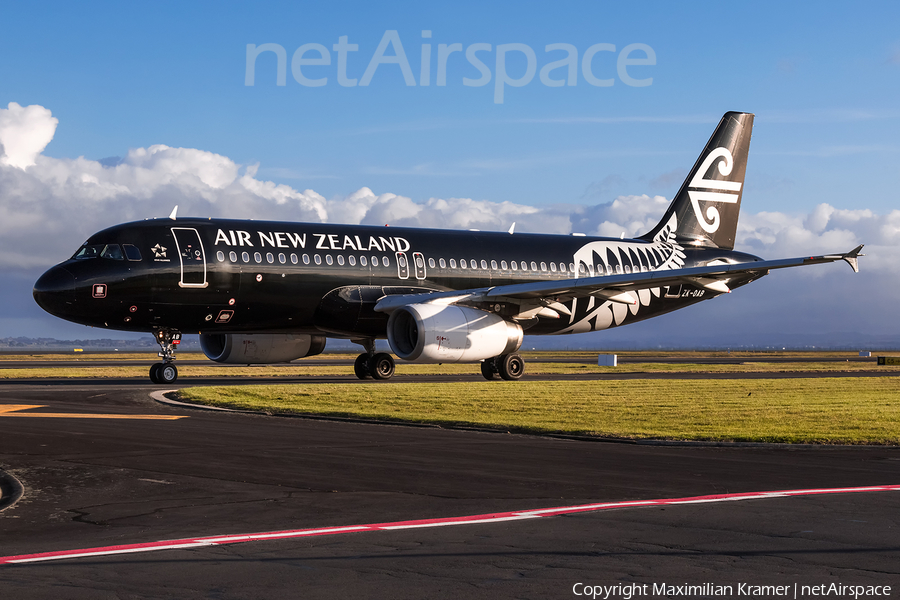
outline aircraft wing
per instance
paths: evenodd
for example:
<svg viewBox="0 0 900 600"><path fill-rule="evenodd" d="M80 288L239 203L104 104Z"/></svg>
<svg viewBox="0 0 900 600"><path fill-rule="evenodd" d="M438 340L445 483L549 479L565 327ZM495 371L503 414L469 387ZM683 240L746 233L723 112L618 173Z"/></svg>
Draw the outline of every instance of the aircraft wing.
<svg viewBox="0 0 900 600"><path fill-rule="evenodd" d="M769 270L833 262L844 259L858 273L858 258L863 244L846 253L732 264L719 264L688 268L527 283L419 294L386 296L377 301L375 311L389 313L405 305L417 303L469 304L507 302L530 306L519 318L541 314L541 309L551 309L545 316L558 316L554 311L569 313L561 302L574 298L593 296L601 299L628 304L636 304L637 298L629 292L645 289L684 284L702 287L718 293L729 292L728 280L737 276L751 274L765 275Z"/></svg>

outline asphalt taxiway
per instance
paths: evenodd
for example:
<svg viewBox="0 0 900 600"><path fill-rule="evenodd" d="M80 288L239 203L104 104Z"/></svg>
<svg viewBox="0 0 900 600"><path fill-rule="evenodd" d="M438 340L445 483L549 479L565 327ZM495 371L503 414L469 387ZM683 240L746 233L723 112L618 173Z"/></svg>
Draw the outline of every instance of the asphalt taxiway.
<svg viewBox="0 0 900 600"><path fill-rule="evenodd" d="M900 593L900 543L897 536L900 490L848 491L852 488L900 485L900 447L666 445L594 442L472 431L215 412L159 404L148 396L159 387L132 380L46 380L0 383L0 467L24 486L24 496L0 514L0 557L118 547L124 552L0 565L3 594L16 598L286 598L381 597L404 598L501 598L574 597L574 584L659 583L851 584L892 586ZM845 492L761 497L720 502L700 499L674 504L645 504L527 519L494 517L551 507L673 499L760 491L837 489ZM237 535L326 530L317 536L265 537L150 551L153 543L198 538L229 541ZM425 520L422 526L362 529L366 525ZM440 389L423 381L424 392L439 395ZM460 525L454 520L466 516L484 517Z"/></svg>

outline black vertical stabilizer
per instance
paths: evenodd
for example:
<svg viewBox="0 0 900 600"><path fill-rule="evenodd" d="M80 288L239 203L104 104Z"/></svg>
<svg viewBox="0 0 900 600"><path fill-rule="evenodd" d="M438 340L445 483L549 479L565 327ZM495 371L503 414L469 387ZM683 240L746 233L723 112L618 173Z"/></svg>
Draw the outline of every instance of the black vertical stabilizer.
<svg viewBox="0 0 900 600"><path fill-rule="evenodd" d="M671 224L675 225L675 238L678 243L685 246L715 247L729 250L733 249L734 245L754 114L728 111L723 117L659 224L640 239L653 240L658 233ZM672 223L673 216L677 222Z"/></svg>

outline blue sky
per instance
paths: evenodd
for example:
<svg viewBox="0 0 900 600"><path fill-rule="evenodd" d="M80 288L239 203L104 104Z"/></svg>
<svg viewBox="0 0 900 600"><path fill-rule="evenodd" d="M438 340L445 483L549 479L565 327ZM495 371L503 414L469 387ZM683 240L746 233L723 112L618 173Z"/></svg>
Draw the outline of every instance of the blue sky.
<svg viewBox="0 0 900 600"><path fill-rule="evenodd" d="M432 199L457 199L538 207L592 207L639 195L671 197L724 111L737 109L757 114L741 214L777 212L803 221L819 205L886 216L898 207L900 108L900 6L896 2L818 3L814 11L799 3L763 2L736 8L720 2L651 3L571 2L558 7L539 2L424 4L260 2L252 3L52 3L49 7L3 1L0 34L0 107L38 105L48 109L59 124L41 156L51 159L126 160L130 151L159 144L220 155L261 180L341 201L363 187L377 195L392 193L421 205ZM343 35L359 49L348 54L347 77L360 80L388 31L396 31L416 81L408 86L398 64L379 64L368 86L340 86L335 45ZM503 86L503 103L495 102L498 45L523 44L535 52L535 76L522 87ZM436 86L438 45L459 43L464 50L477 43L491 46L477 55L492 72L488 85L474 87L462 84L481 75L460 51L448 56L446 86ZM577 51L576 86L548 87L539 80L542 67L567 55L563 50L545 51L547 44L571 44ZM302 66L307 77L328 79L322 87L304 87L291 76L291 55L304 44L320 44L330 51L331 64ZM627 73L653 83L642 87L627 86L617 72L617 54L632 43L648 46L656 64L628 66ZM255 85L246 86L247 45L279 44L288 60L285 86L277 86L275 53L263 53L255 60ZM615 52L598 51L591 66L594 77L614 80L609 88L588 84L580 61L594 44L613 44ZM127 214L136 218L169 214L164 197L158 202L137 203ZM254 217L260 207L250 204L217 205L212 216ZM512 79L526 74L525 54L509 50L505 70ZM20 288L38 267L5 266L6 277ZM422 44L431 44L430 85L420 86ZM77 228L65 242L74 247L91 232ZM0 336L23 328L0 319ZM14 204L13 196L0 189L0 207ZM109 225L101 219L87 219L84 228ZM56 202L85 203L61 193ZM554 80L566 77L565 67L551 72ZM789 249L771 241L763 250Z"/></svg>

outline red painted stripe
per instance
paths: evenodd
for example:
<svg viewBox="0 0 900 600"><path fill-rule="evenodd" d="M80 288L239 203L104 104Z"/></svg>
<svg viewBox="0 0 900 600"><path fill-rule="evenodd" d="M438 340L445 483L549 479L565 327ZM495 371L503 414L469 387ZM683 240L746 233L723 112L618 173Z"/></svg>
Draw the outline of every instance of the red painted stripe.
<svg viewBox="0 0 900 600"><path fill-rule="evenodd" d="M268 540L331 535L369 531L383 531L504 522L586 512L653 506L678 505L827 494L900 491L900 485L772 491L700 496L683 498L612 502L485 514L459 517L416 520L360 525L229 535L212 536L160 541L0 557L0 564L11 564L167 550L182 549Z"/></svg>

